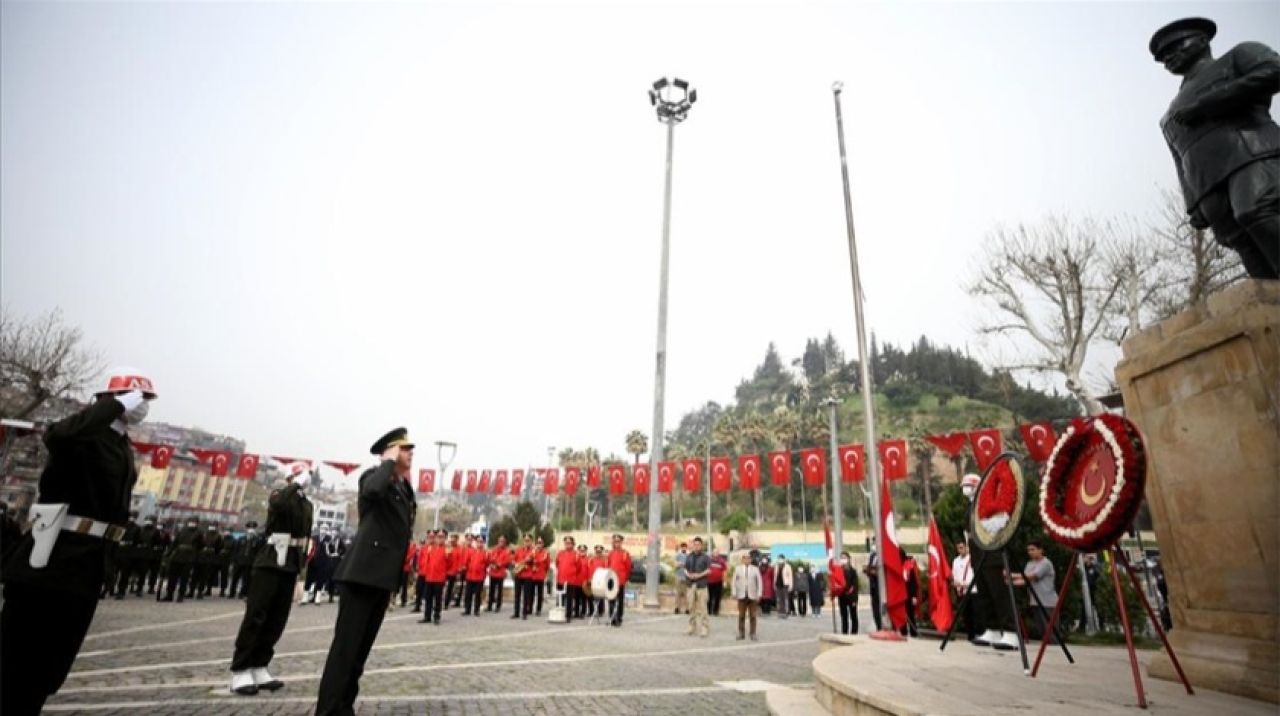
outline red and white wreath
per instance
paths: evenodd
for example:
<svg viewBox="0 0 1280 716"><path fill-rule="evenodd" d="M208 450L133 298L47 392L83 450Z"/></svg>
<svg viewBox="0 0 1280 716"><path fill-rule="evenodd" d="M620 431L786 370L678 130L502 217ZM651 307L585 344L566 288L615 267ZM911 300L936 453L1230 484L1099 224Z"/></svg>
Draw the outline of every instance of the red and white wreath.
<svg viewBox="0 0 1280 716"><path fill-rule="evenodd" d="M1079 551L1088 552L1100 551L1114 544L1130 526L1140 506L1144 492L1146 472L1146 454L1141 434L1133 423L1120 416L1105 414L1090 418L1078 420L1066 430L1052 450L1042 476L1039 509L1044 528L1055 541Z"/></svg>

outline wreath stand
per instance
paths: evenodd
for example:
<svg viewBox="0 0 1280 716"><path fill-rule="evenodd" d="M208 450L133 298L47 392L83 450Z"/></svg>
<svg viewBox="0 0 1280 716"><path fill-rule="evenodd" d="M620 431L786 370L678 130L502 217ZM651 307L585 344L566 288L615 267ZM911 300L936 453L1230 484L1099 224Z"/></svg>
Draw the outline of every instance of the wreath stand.
<svg viewBox="0 0 1280 716"><path fill-rule="evenodd" d="M1069 663L1074 664L1074 659L1066 645L1065 637L1057 630L1056 619L1061 603L1062 595L1051 617L1033 588L1028 591L1042 615L1049 616L1047 630L1052 632ZM1014 621L1024 673L1036 674L1030 668L1026 648L1026 638L1023 632L1012 584L1007 582L1007 594L1014 617ZM967 603L977 588L976 574L980 574L988 556L995 552L981 551L974 573L975 579L971 580L957 610L962 614ZM955 619L939 647L941 652L945 649L957 628L959 619ZM1007 547L1001 547L999 551L1006 572L1012 575ZM1038 665L1048 643L1047 634L1042 636L1042 641L1036 663ZM1063 592L1068 584L1075 561L1074 555L1068 573L1068 581L1064 582ZM1019 574L1028 582L1025 572L1020 570Z"/></svg>
<svg viewBox="0 0 1280 716"><path fill-rule="evenodd" d="M1139 707L1146 710L1147 706L1134 644L1133 632L1125 604L1117 566L1123 566L1130 581L1154 627L1188 695L1194 695L1193 689L1181 667L1156 614L1153 610L1128 559L1120 548L1113 544L1104 550L1112 556L1112 583L1121 620ZM1078 561L1082 559L1080 552L1073 552L1058 600L1049 623L1055 631L1065 596ZM1036 677L1046 646L1042 643L1031 671L1032 678Z"/></svg>

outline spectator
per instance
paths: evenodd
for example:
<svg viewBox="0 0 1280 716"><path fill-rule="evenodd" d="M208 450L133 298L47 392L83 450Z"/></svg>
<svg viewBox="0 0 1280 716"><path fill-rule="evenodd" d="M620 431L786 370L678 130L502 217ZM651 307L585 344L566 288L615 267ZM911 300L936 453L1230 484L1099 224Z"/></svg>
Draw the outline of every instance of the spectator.
<svg viewBox="0 0 1280 716"><path fill-rule="evenodd" d="M1042 544L1036 541L1027 543L1028 561L1021 573L1012 575L1012 583L1017 586L1029 586L1039 600L1039 608L1035 607L1033 599L1033 612L1041 639L1048 639L1052 643L1056 643L1047 626L1049 611L1053 610L1057 603L1057 595L1055 585L1055 570L1053 564L1045 557Z"/></svg>
<svg viewBox="0 0 1280 716"><path fill-rule="evenodd" d="M764 558L761 562L760 568L763 587L760 606L763 613L767 615L773 611L775 604L774 568L768 558Z"/></svg>
<svg viewBox="0 0 1280 716"><path fill-rule="evenodd" d="M810 581L807 565L802 564L795 568L794 579L793 601L799 616L803 617L807 615L807 610L809 598Z"/></svg>
<svg viewBox="0 0 1280 716"><path fill-rule="evenodd" d="M840 585L840 591L837 595L837 603L840 615L841 627L841 634L857 634L859 629L857 609L859 578L857 572L853 567L851 557L848 552L842 552L839 568L841 574ZM836 581L833 574L833 583Z"/></svg>
<svg viewBox="0 0 1280 716"><path fill-rule="evenodd" d="M827 582L826 575L822 572L815 572L810 575L810 583L809 596L810 604L814 618L819 618L826 593L827 587Z"/></svg>
<svg viewBox="0 0 1280 716"><path fill-rule="evenodd" d="M707 613L707 601L708 595L707 584L712 560L703 552L703 544L701 538L693 538L692 543L692 553L686 558L686 573L692 593L688 635L709 636L709 623Z"/></svg>
<svg viewBox="0 0 1280 716"><path fill-rule="evenodd" d="M790 591L793 586L794 580L792 566L786 562L785 555L779 554L778 562L774 569L774 583L777 607L781 618L788 618L790 607Z"/></svg>
<svg viewBox="0 0 1280 716"><path fill-rule="evenodd" d="M960 540L955 543L956 555L952 564L952 585L957 599L964 602L964 608L961 615L964 620L968 641L972 642L980 631L975 619L973 599L964 599L969 586L973 581L974 576L967 541Z"/></svg>
<svg viewBox="0 0 1280 716"><path fill-rule="evenodd" d="M689 610L688 601L688 585L685 568L686 560L688 555L687 544L682 542L675 557L676 568L675 573L676 599L674 613L678 615L683 610L687 614Z"/></svg>
<svg viewBox="0 0 1280 716"><path fill-rule="evenodd" d="M868 560L864 570L869 582L869 589L873 619L877 631L882 630L881 601L878 578L879 560L875 540L871 538Z"/></svg>
<svg viewBox="0 0 1280 716"><path fill-rule="evenodd" d="M719 616L725 576L728 566L728 562L724 555L713 549L710 559L710 569L707 580L708 596L708 613L713 616Z"/></svg>
<svg viewBox="0 0 1280 716"><path fill-rule="evenodd" d="M732 595L738 602L738 640L743 640L746 635L746 624L749 620L749 633L751 641L756 641L757 619L759 604L763 591L763 581L759 568L752 563L750 555L744 553L741 558L741 563L734 571L731 585Z"/></svg>

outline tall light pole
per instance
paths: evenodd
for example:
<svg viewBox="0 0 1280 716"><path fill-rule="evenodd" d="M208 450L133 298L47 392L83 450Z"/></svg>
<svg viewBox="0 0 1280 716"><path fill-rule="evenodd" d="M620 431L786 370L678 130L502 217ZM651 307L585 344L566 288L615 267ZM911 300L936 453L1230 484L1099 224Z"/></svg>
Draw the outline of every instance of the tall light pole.
<svg viewBox="0 0 1280 716"><path fill-rule="evenodd" d="M837 408L839 401L832 395L821 403L829 409L830 455L831 473L833 524L833 544L834 554L828 555L828 559L835 559L843 548L843 528L842 499L838 469L841 467L838 454L837 435Z"/></svg>
<svg viewBox="0 0 1280 716"><path fill-rule="evenodd" d="M838 81L832 85L835 107L847 230L847 238L850 260L864 414L866 467L871 488L872 515L877 550L880 556L880 564L877 570L877 579L882 612L886 609L887 600L885 587L882 525L880 507L880 489L881 480L878 470L878 451L875 436L873 400L863 307L863 297L856 243L840 96L843 84Z"/></svg>
<svg viewBox="0 0 1280 716"><path fill-rule="evenodd" d="M456 451L457 447L456 443L445 441L436 441L437 453L439 468L439 484L443 487L445 478L446 471L456 455ZM441 505L441 501L438 494L437 497L433 520L433 530L439 530L439 520Z"/></svg>
<svg viewBox="0 0 1280 716"><path fill-rule="evenodd" d="M648 94L659 121L667 126L664 199L655 382L653 430L651 434L649 504L646 570L646 584L644 606L648 608L658 608L661 511L661 499L657 488L659 464L663 459L664 427L663 423L665 382L669 252L674 126L685 120L697 96L696 90L690 88L687 81L677 78L670 81L665 77L654 82Z"/></svg>

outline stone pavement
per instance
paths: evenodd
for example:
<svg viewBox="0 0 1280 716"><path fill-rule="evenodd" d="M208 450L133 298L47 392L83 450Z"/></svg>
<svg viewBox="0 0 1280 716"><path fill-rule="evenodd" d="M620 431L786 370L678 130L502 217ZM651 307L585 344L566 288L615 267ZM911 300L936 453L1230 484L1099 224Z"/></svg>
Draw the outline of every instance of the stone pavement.
<svg viewBox="0 0 1280 716"><path fill-rule="evenodd" d="M722 617L712 619L711 638L686 637L686 617L666 614L649 615L629 608L623 629L584 624L551 625L544 618L513 622L508 612L463 618L459 610L445 611L441 627L417 623L418 615L400 607L389 613L366 668L356 709L363 714L655 714L765 714L764 690L771 685L811 686L818 634L831 631L831 618L762 618L759 642L736 641L736 605L727 599ZM62 690L49 700L45 711L135 714L311 714L338 605L295 606L271 668L287 685L280 692L244 697L227 694L229 659L244 603L220 598L175 604L134 598L102 602L87 640Z"/></svg>

